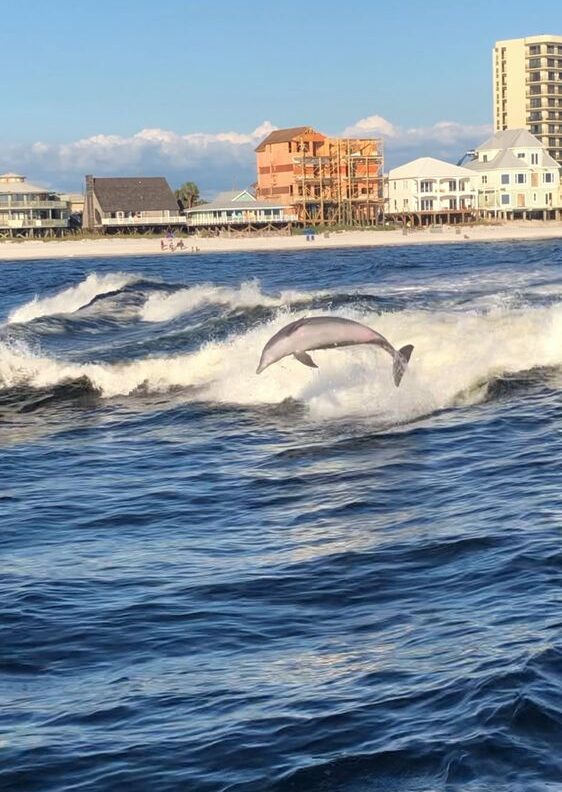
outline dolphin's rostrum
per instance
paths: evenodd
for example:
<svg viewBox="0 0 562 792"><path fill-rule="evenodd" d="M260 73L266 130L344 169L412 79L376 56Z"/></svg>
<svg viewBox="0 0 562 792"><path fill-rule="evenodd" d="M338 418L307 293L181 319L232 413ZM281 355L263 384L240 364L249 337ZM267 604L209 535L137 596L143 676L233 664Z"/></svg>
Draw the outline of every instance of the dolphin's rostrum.
<svg viewBox="0 0 562 792"><path fill-rule="evenodd" d="M289 355L293 355L298 361L309 367L318 368L307 352L314 350L334 348L362 344L371 344L381 347L393 357L393 373L394 383L398 387L405 371L414 347L409 344L397 350L380 334L365 325L346 318L327 316L302 318L287 325L277 332L266 344L263 350L256 373L260 373L270 365Z"/></svg>

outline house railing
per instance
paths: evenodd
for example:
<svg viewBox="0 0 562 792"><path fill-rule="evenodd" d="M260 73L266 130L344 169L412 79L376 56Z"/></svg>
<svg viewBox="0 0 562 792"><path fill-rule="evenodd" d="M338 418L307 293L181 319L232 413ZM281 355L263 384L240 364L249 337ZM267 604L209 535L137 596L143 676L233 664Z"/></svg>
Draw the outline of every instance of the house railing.
<svg viewBox="0 0 562 792"><path fill-rule="evenodd" d="M186 221L184 217L176 215L170 216L156 215L156 216L112 218L113 217L104 217L101 222L103 226L132 226L171 225L184 225Z"/></svg>
<svg viewBox="0 0 562 792"><path fill-rule="evenodd" d="M68 219L28 219L10 220L0 220L0 228L24 228L28 229L33 228L64 228L68 227L69 223Z"/></svg>
<svg viewBox="0 0 562 792"><path fill-rule="evenodd" d="M212 216L208 214L199 216L195 215L186 217L186 223L188 227L236 225L267 224L278 224L298 221L298 216L295 214L285 214L273 216L251 216L247 215L226 217L226 218Z"/></svg>
<svg viewBox="0 0 562 792"><path fill-rule="evenodd" d="M68 202L57 200L39 200L35 201L31 200L29 201L12 201L9 203L0 202L0 211L4 210L25 209L67 209L70 203Z"/></svg>

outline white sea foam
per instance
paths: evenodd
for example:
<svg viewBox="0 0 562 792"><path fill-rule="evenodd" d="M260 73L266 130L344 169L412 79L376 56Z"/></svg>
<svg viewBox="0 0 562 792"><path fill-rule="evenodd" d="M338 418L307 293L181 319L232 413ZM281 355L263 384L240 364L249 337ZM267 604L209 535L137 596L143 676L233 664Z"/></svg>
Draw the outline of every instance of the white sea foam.
<svg viewBox="0 0 562 792"><path fill-rule="evenodd" d="M70 287L50 297L42 298L35 296L33 300L13 310L9 315L8 323L23 323L42 316L73 313L89 303L98 295L118 290L130 283L138 280L138 276L124 273L110 273L102 275L92 273L84 280L78 284Z"/></svg>
<svg viewBox="0 0 562 792"><path fill-rule="evenodd" d="M232 309L259 306L280 306L304 299L310 299L311 294L290 290L284 291L277 297L270 296L262 292L259 280L243 281L239 287L223 286L217 286L211 283L197 285L167 294L157 293L150 295L140 311L140 315L143 320L149 322L156 322L167 321L208 304L227 305Z"/></svg>
<svg viewBox="0 0 562 792"><path fill-rule="evenodd" d="M197 398L218 403L255 404L276 404L289 397L302 401L313 418L326 419L360 416L373 416L386 422L401 422L462 402L470 404L479 401L485 393L484 383L495 375L525 370L538 366L562 366L562 305L519 310L499 309L485 313L469 313L409 311L379 316L348 311L337 313L366 323L380 331L397 347L410 342L416 347L400 388L394 388L390 356L376 348L364 346L311 352L320 369L311 371L290 357L275 364L258 376L255 372L262 348L271 335L287 322L287 315L280 315L272 322L226 340L206 344L194 353L108 364L76 364L40 355L21 345L0 344L0 388L24 383L36 387L50 386L65 380L86 376L105 398L130 394L140 387L153 391L166 391L173 387L196 386Z"/></svg>

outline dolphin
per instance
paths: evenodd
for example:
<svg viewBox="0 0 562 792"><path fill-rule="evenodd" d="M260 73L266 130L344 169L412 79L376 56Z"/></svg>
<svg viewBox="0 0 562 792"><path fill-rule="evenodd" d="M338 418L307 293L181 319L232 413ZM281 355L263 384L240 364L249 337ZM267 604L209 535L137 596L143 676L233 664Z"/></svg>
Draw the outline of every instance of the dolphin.
<svg viewBox="0 0 562 792"><path fill-rule="evenodd" d="M313 350L326 349L363 344L371 344L381 347L393 357L393 372L394 384L398 387L405 371L414 347L410 344L397 350L380 334L365 325L355 321L339 317L326 316L299 319L285 326L269 339L263 349L256 373L259 374L269 366L283 358L292 354L296 360L311 368L318 368L307 352Z"/></svg>

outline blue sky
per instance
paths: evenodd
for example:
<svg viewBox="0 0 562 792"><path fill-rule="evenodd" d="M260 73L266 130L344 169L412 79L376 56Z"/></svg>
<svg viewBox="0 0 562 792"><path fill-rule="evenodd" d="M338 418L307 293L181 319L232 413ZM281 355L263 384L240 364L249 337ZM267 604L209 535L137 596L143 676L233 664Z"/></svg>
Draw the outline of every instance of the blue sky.
<svg viewBox="0 0 562 792"><path fill-rule="evenodd" d="M476 0L466 3L438 0L404 0L399 4L368 0L284 2L179 0L100 0L90 4L60 0L55 3L33 3L24 11L14 2L2 6L2 117L0 125L0 169L21 170L31 179L67 189L79 189L85 172L101 175L163 174L175 184L194 177L206 193L246 185L255 179L253 148L269 128L309 124L328 134L384 134L387 167L424 154L457 160L466 148L481 143L491 126L491 50L495 40L546 33L562 34L562 2L542 1L538 18L533 5L523 1Z"/></svg>

